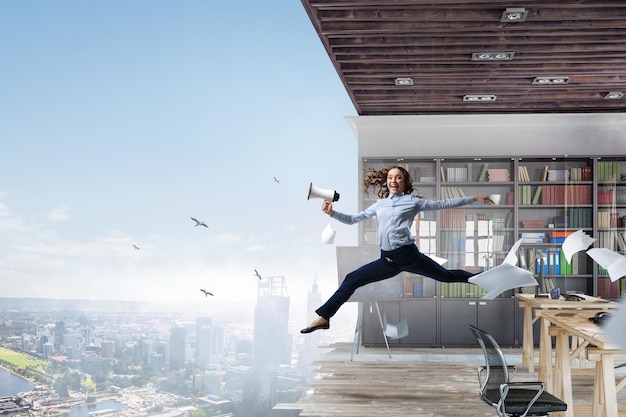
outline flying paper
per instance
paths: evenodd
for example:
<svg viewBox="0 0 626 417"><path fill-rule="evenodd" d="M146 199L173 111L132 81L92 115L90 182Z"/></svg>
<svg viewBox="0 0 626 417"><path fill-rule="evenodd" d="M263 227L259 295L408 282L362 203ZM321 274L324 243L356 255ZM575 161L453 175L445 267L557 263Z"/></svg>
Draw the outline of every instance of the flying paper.
<svg viewBox="0 0 626 417"><path fill-rule="evenodd" d="M612 316L603 325L603 331L610 340L618 345L622 350L626 351L626 309L623 304L615 310L611 312Z"/></svg>
<svg viewBox="0 0 626 417"><path fill-rule="evenodd" d="M429 257L439 264L440 265L442 265L448 261L447 259L439 257L435 255L426 255Z"/></svg>
<svg viewBox="0 0 626 417"><path fill-rule="evenodd" d="M518 260L517 252L520 246L524 239L523 237L516 242L514 244L507 255L503 261L503 263L506 263L514 266L517 264Z"/></svg>
<svg viewBox="0 0 626 417"><path fill-rule="evenodd" d="M626 258L618 253L605 248L593 248L587 251L587 253L592 259L602 267L607 270L611 280L613 282L626 275Z"/></svg>
<svg viewBox="0 0 626 417"><path fill-rule="evenodd" d="M503 263L468 279L468 282L475 284L489 292L481 298L491 300L503 292L514 288L526 286L535 286L539 285L531 272L508 263Z"/></svg>
<svg viewBox="0 0 626 417"><path fill-rule="evenodd" d="M329 222L326 227L324 229L322 233L322 240L321 238L322 243L328 244L332 244L334 241L335 235L336 233L331 226Z"/></svg>
<svg viewBox="0 0 626 417"><path fill-rule="evenodd" d="M562 244L562 250L565 257L568 263L571 262L571 259L574 253L587 249L596 239L592 238L583 231L583 230L579 230L567 236Z"/></svg>

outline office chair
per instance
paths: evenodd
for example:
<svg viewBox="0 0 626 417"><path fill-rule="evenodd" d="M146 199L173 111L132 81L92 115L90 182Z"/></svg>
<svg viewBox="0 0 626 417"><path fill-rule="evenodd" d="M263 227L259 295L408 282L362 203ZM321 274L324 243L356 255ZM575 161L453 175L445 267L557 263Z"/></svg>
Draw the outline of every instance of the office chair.
<svg viewBox="0 0 626 417"><path fill-rule="evenodd" d="M396 324L394 324L387 322L386 313L383 317L383 332L385 336L391 339L400 339L405 337L409 335L408 322L404 319Z"/></svg>
<svg viewBox="0 0 626 417"><path fill-rule="evenodd" d="M540 381L524 382L511 382L516 370L514 366L507 365L504 355L499 345L491 335L475 326L469 325L470 329L476 338L484 353L486 365L478 368L478 377L480 388L480 396L483 401L495 408L498 416L505 417L546 416L553 412L565 411L567 407L566 403L544 390L544 383Z"/></svg>

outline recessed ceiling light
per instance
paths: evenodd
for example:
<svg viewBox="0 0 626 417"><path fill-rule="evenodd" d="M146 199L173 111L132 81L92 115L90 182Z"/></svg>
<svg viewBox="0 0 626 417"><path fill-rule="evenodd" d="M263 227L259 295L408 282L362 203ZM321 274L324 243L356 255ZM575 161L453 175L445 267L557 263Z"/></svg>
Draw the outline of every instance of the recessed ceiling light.
<svg viewBox="0 0 626 417"><path fill-rule="evenodd" d="M463 101L474 102L480 102L495 101L497 97L496 95L464 95L463 97Z"/></svg>
<svg viewBox="0 0 626 417"><path fill-rule="evenodd" d="M554 77L535 77L532 82L533 85L559 85L568 84L569 82L569 77L567 76L556 76Z"/></svg>
<svg viewBox="0 0 626 417"><path fill-rule="evenodd" d="M483 61L504 60L512 60L515 53L513 52L473 52L471 58L472 61Z"/></svg>
<svg viewBox="0 0 626 417"><path fill-rule="evenodd" d="M624 93L622 92L608 92L604 97L604 99L621 99L624 95Z"/></svg>
<svg viewBox="0 0 626 417"><path fill-rule="evenodd" d="M408 77L403 77L405 78L400 77L395 79L395 85L402 86L413 85L413 79Z"/></svg>
<svg viewBox="0 0 626 417"><path fill-rule="evenodd" d="M523 8L507 8L502 14L500 22L509 22L514 23L525 22L528 14L528 11Z"/></svg>

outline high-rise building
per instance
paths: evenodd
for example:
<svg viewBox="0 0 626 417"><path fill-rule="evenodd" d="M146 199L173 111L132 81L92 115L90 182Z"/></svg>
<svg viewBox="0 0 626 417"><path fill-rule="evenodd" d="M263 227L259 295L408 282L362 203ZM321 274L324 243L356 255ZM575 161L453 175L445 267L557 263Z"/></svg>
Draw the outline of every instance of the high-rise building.
<svg viewBox="0 0 626 417"><path fill-rule="evenodd" d="M284 278L285 277L264 277L259 282L258 297L255 309L252 364L255 369L270 365L290 364L292 343L288 331L289 309L289 299Z"/></svg>
<svg viewBox="0 0 626 417"><path fill-rule="evenodd" d="M106 358L113 359L115 355L115 344L112 340L106 340L101 342L101 357Z"/></svg>
<svg viewBox="0 0 626 417"><path fill-rule="evenodd" d="M204 326L199 328L196 340L196 348L197 364L203 366L211 364L219 364L222 362L223 354L224 335L223 328L219 327L212 327Z"/></svg>
<svg viewBox="0 0 626 417"><path fill-rule="evenodd" d="M60 321L55 324L54 331L54 348L55 350L59 350L63 344L63 337L65 333L65 323L64 321Z"/></svg>
<svg viewBox="0 0 626 417"><path fill-rule="evenodd" d="M169 369L173 371L184 369L185 364L186 344L186 331L184 327L173 327L170 332L169 353Z"/></svg>
<svg viewBox="0 0 626 417"><path fill-rule="evenodd" d="M314 359L319 355L320 351L319 346L322 333L318 331L307 335L304 339L303 344L299 347L298 358L298 370L305 375L311 373L312 369L311 365ZM307 300L307 305L306 322L309 323L313 321L317 316L316 310L322 303L322 299L321 294L318 289L318 285L316 280L308 293Z"/></svg>

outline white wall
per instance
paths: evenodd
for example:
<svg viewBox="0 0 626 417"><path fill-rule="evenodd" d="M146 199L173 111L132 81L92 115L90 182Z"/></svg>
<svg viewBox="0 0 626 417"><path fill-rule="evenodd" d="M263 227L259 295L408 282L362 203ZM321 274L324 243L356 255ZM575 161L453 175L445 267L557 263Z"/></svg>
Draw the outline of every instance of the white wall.
<svg viewBox="0 0 626 417"><path fill-rule="evenodd" d="M453 156L464 157L561 155L580 156L626 155L626 114L616 113L582 114L444 115L407 116L358 116L346 118L358 139L358 157L422 157Z"/></svg>

